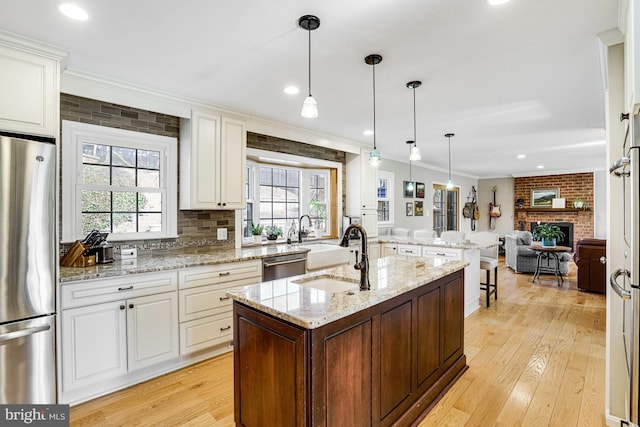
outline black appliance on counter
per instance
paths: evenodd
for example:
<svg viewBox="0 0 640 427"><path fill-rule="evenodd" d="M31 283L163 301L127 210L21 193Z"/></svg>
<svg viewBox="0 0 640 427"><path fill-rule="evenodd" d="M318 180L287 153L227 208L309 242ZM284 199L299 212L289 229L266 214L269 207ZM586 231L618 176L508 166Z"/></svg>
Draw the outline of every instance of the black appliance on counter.
<svg viewBox="0 0 640 427"><path fill-rule="evenodd" d="M344 216L343 219L343 232L347 229L349 225L354 224L360 224L360 217L358 216ZM348 236L350 240L352 239L359 240L360 236L358 232L355 229L350 232L349 236Z"/></svg>

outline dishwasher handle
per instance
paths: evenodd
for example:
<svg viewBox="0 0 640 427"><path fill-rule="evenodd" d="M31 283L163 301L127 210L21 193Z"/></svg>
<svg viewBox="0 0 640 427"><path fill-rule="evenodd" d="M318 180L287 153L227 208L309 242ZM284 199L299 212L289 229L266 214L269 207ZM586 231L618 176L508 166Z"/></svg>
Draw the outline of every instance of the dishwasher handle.
<svg viewBox="0 0 640 427"><path fill-rule="evenodd" d="M610 277L610 285L613 290L624 300L631 300L631 293L620 286L617 282L618 276L624 275L630 278L630 272L625 269L617 269Z"/></svg>
<svg viewBox="0 0 640 427"><path fill-rule="evenodd" d="M304 262L305 260L301 258L302 259L295 259L283 261L271 262L266 262L266 260L263 264L263 266L267 268L275 266L288 264L295 263Z"/></svg>

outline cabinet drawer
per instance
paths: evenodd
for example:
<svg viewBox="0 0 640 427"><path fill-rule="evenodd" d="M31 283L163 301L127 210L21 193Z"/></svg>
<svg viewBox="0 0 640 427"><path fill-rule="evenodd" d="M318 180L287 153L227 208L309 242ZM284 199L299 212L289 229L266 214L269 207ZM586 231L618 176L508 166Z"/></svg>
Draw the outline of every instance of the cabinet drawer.
<svg viewBox="0 0 640 427"><path fill-rule="evenodd" d="M191 321L185 322L180 324L180 355L184 355L190 353L210 347L227 341L231 341L233 336L233 319L232 312L227 312L221 314Z"/></svg>
<svg viewBox="0 0 640 427"><path fill-rule="evenodd" d="M398 255L418 256L422 256L422 248L421 246L413 245L398 245L397 250Z"/></svg>
<svg viewBox="0 0 640 427"><path fill-rule="evenodd" d="M256 283L261 281L262 273L262 264L260 260L253 260L244 262L228 263L210 266L195 267L182 270L179 273L179 289L186 289L206 285L210 285L220 283L225 283L242 279L252 279Z"/></svg>
<svg viewBox="0 0 640 427"><path fill-rule="evenodd" d="M173 291L177 290L178 278L177 271L173 270L140 274L111 278L98 279L62 284L61 289L61 309L83 306L155 294Z"/></svg>
<svg viewBox="0 0 640 427"><path fill-rule="evenodd" d="M440 248L434 247L423 247L423 256L430 257L448 258L449 259L463 260L463 249Z"/></svg>

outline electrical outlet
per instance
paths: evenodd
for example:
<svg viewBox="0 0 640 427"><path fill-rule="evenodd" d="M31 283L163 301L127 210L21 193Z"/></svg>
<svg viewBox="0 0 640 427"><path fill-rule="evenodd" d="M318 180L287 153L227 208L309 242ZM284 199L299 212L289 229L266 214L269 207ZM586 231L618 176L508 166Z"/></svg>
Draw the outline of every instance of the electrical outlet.
<svg viewBox="0 0 640 427"><path fill-rule="evenodd" d="M218 228L217 231L217 240L227 240L227 228Z"/></svg>

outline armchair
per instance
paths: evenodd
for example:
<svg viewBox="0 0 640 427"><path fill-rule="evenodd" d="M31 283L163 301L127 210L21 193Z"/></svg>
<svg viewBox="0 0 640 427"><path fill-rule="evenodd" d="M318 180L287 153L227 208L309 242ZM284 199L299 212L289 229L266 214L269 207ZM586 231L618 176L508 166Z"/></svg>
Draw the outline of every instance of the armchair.
<svg viewBox="0 0 640 427"><path fill-rule="evenodd" d="M506 265L518 273L532 273L536 271L537 257L536 252L527 247L533 243L533 238L531 232L525 231L514 231L505 235L505 257ZM572 256L568 253L559 254L560 264L559 269L562 274L569 274L569 262Z"/></svg>

